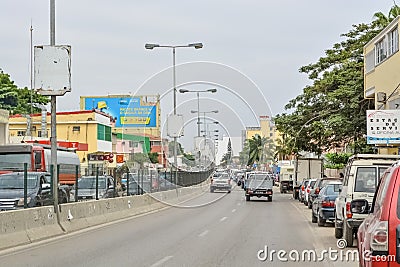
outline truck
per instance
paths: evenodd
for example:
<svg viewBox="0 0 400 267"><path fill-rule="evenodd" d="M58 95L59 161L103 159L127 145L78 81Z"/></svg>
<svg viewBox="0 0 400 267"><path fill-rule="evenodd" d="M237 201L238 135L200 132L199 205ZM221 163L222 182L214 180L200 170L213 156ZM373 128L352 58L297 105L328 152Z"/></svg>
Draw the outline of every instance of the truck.
<svg viewBox="0 0 400 267"><path fill-rule="evenodd" d="M279 170L280 193L286 193L289 191L293 190L293 185L294 173L294 166L292 161L280 161L282 162L278 162Z"/></svg>
<svg viewBox="0 0 400 267"><path fill-rule="evenodd" d="M295 170L293 184L293 198L298 200L299 196L299 192L301 184L305 179L315 179L322 178L323 176L323 159L321 158L302 158L300 157L295 160Z"/></svg>
<svg viewBox="0 0 400 267"><path fill-rule="evenodd" d="M8 173L18 171L24 171L24 163L27 163L27 172L43 172L50 173L51 157L51 146L32 143L21 143L19 144L9 144L0 146L0 174ZM71 186L75 184L76 178L76 168L78 168L78 178L80 175L80 161L78 156L74 150L57 147L57 163L59 167L59 184Z"/></svg>

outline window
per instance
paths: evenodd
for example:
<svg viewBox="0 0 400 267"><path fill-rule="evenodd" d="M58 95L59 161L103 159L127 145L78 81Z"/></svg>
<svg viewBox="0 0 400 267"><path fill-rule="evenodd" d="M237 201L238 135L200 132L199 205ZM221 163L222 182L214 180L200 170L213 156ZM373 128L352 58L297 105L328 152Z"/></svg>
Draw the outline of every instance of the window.
<svg viewBox="0 0 400 267"><path fill-rule="evenodd" d="M375 192L376 184L376 173L377 169L374 167L358 167L357 170L355 181L355 188L354 192L364 192L373 193Z"/></svg>
<svg viewBox="0 0 400 267"><path fill-rule="evenodd" d="M106 126L104 125L98 124L98 128L97 135L98 140L102 140L111 142L111 138L112 134L111 133L111 128L110 126Z"/></svg>
<svg viewBox="0 0 400 267"><path fill-rule="evenodd" d="M80 126L73 126L72 132L73 131L81 132L80 131Z"/></svg>
<svg viewBox="0 0 400 267"><path fill-rule="evenodd" d="M365 72L368 73L373 70L374 70L375 65L374 62L374 54L372 50L371 52L367 53L365 59Z"/></svg>
<svg viewBox="0 0 400 267"><path fill-rule="evenodd" d="M26 131L17 131L17 136L25 136L26 135Z"/></svg>
<svg viewBox="0 0 400 267"><path fill-rule="evenodd" d="M375 48L376 64L378 64L383 61L386 58L385 43L383 38L382 40L378 42L375 44Z"/></svg>
<svg viewBox="0 0 400 267"><path fill-rule="evenodd" d="M397 27L389 33L388 34L388 55L391 55L398 51L399 46L398 41L398 29Z"/></svg>

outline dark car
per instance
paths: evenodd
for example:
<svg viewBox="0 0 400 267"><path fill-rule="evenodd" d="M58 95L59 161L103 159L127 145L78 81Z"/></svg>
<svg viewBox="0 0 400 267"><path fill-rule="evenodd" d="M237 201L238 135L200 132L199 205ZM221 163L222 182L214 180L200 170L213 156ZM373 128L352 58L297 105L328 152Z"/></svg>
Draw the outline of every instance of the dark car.
<svg viewBox="0 0 400 267"><path fill-rule="evenodd" d="M24 208L24 172L14 172L0 175L0 210L12 210ZM27 207L33 207L49 205L53 204L51 187L50 182L50 176L48 173L40 172L27 172ZM58 195L59 199L59 203L65 203L69 201L68 193L63 188L59 188Z"/></svg>
<svg viewBox="0 0 400 267"><path fill-rule="evenodd" d="M268 201L272 201L273 193L273 187L274 181L273 177L269 173L259 172L258 173L254 173L250 174L247 180L248 183L246 189L245 193L246 201L250 201L250 197L257 196L258 198L262 197L266 197Z"/></svg>
<svg viewBox="0 0 400 267"><path fill-rule="evenodd" d="M341 185L341 181L329 181L321 190L318 195L315 199L312 204L312 223L318 223L318 226L324 226L326 221L330 221L334 222L335 218L335 200L339 194L339 190Z"/></svg>
<svg viewBox="0 0 400 267"><path fill-rule="evenodd" d="M342 179L338 178L322 177L324 178L318 178L315 183L313 187L311 189L308 199L308 207L311 208L312 206L313 201L317 198L320 191L325 185L331 182L335 181L342 182Z"/></svg>
<svg viewBox="0 0 400 267"><path fill-rule="evenodd" d="M129 183L129 187L128 189L124 188L129 192L124 193L124 195L140 195L146 193L150 193L150 189L151 189L150 185L150 181L145 180L142 182L138 182L134 180L130 180Z"/></svg>
<svg viewBox="0 0 400 267"><path fill-rule="evenodd" d="M100 176L96 178L96 176L82 176L78 181L78 200L89 200L96 199L96 179L98 179L97 186L97 196L99 199L106 198L112 198L118 196L118 192L114 188L114 178L106 175L107 176Z"/></svg>

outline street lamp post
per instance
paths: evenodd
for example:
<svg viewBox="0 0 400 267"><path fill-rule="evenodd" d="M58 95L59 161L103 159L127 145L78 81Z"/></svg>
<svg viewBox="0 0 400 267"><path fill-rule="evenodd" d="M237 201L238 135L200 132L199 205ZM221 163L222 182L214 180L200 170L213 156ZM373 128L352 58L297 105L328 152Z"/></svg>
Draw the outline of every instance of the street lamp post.
<svg viewBox="0 0 400 267"><path fill-rule="evenodd" d="M176 48L194 47L196 49L200 49L204 46L203 45L202 43L193 43L185 45L168 45L152 44L149 43L145 44L145 49L147 49L151 50L155 48L170 48L172 49L173 59L173 114L176 115L176 109L177 105L176 96ZM175 136L173 137L174 141L174 167L176 171L177 169L177 137ZM177 184L177 174L175 171L175 184Z"/></svg>
<svg viewBox="0 0 400 267"><path fill-rule="evenodd" d="M201 92L209 92L213 93L217 92L217 89L213 88L205 90L196 90L180 89L179 91L180 93L195 92L197 95L197 113L198 113L197 120L198 133L197 136L200 137L200 99L199 97ZM196 112L191 111L192 113L196 113Z"/></svg>

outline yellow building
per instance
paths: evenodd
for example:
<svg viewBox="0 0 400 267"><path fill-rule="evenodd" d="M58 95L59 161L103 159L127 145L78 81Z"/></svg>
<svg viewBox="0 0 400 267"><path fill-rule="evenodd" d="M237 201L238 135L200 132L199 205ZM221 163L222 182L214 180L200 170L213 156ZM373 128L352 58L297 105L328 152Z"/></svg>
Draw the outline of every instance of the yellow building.
<svg viewBox="0 0 400 267"><path fill-rule="evenodd" d="M398 30L400 17L397 17L384 29L369 42L364 47L364 97L368 99L375 99L375 110L393 110L400 109L400 75L398 66L400 65L399 40ZM391 154L398 154L398 144L379 148L380 153Z"/></svg>
<svg viewBox="0 0 400 267"><path fill-rule="evenodd" d="M98 110L108 114L115 119L114 129L116 133L136 135L150 135L158 137L161 137L160 124L161 115L160 112L160 100L159 95L144 95L140 96L122 95L109 95L105 96L80 96L80 110Z"/></svg>
<svg viewBox="0 0 400 267"><path fill-rule="evenodd" d="M262 136L261 129L261 127L246 127L245 133L245 137L246 141L248 139L253 139L251 138L257 135L258 135Z"/></svg>
<svg viewBox="0 0 400 267"><path fill-rule="evenodd" d="M57 124L57 139L61 144L76 148L82 165L81 166L82 171L88 167L88 155L93 153L98 154L108 154L113 152L112 147L112 128L113 118L107 114L99 111L93 111L58 112L56 116ZM30 119L31 129L29 129L29 117L20 115L12 115L9 119L9 131L11 143L18 143L24 141L28 142L37 141L43 143L49 143L49 138L51 131L51 115L47 112L45 120L41 114L33 114ZM42 125L42 120L46 122L47 138L43 138ZM110 167L108 162L97 162L97 163Z"/></svg>

